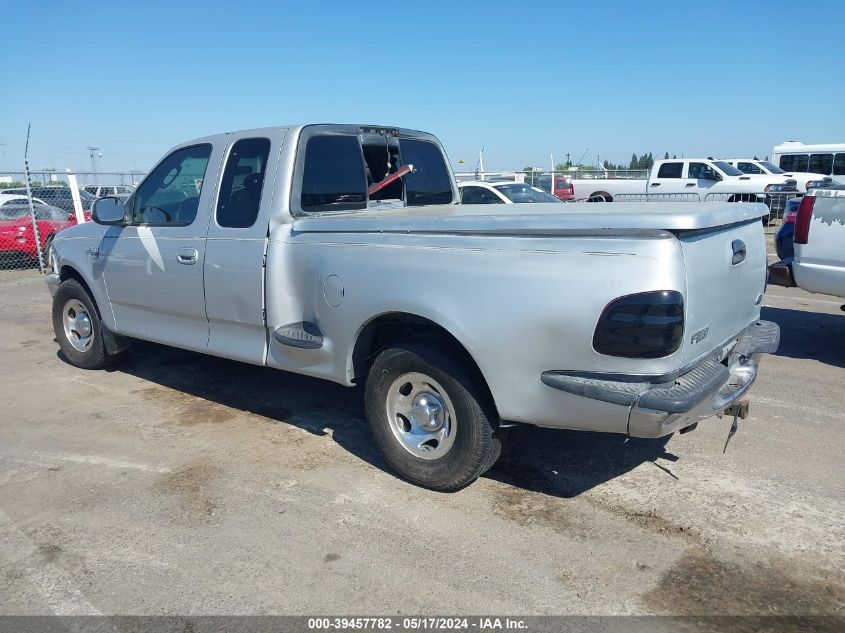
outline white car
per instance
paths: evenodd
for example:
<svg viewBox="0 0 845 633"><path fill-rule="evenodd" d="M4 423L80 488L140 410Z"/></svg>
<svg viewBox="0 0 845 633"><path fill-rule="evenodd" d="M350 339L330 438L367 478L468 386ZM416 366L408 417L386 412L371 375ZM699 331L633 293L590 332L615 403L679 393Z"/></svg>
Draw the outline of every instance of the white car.
<svg viewBox="0 0 845 633"><path fill-rule="evenodd" d="M815 188L823 185L824 181L831 177L825 174L800 172L796 171L792 172L787 172L771 162L757 159L723 159L729 164L735 167L744 173L750 175L764 175L781 176L785 179L795 180L799 192L805 192L810 188Z"/></svg>
<svg viewBox="0 0 845 633"><path fill-rule="evenodd" d="M526 203L563 203L559 198L529 184L510 181L494 182L476 181L458 182L461 204L503 204Z"/></svg>

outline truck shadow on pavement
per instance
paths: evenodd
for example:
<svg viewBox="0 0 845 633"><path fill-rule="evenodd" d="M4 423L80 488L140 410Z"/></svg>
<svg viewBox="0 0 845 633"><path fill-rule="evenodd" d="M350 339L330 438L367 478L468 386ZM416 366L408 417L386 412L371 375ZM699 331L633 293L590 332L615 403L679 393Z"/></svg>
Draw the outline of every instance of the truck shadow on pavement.
<svg viewBox="0 0 845 633"><path fill-rule="evenodd" d="M762 307L761 318L777 323L781 329L780 345L776 355L798 359L810 359L836 367L845 367L845 315L774 307Z"/></svg>
<svg viewBox="0 0 845 633"><path fill-rule="evenodd" d="M395 477L376 447L365 418L362 387L350 388L322 380L136 340L124 360L110 370L134 376L152 384L134 391L135 396L166 405L172 412L174 423L189 426L225 421L244 413L260 416L271 423L289 424L320 436L330 433L337 444L354 456ZM651 462L674 478L667 464L658 464L656 460L675 461L676 457L664 451L668 437L655 440L639 440L611 434L568 431L521 426L507 430L503 456L484 477L524 489L561 497L573 497L629 471L646 462Z"/></svg>
<svg viewBox="0 0 845 633"><path fill-rule="evenodd" d="M485 477L511 485L553 496L572 498L649 462L665 472L668 477L676 478L667 462L676 462L678 457L666 451L665 447L671 436L654 439L629 438L625 435L539 428L530 426L520 426L508 430L504 452L501 458Z"/></svg>

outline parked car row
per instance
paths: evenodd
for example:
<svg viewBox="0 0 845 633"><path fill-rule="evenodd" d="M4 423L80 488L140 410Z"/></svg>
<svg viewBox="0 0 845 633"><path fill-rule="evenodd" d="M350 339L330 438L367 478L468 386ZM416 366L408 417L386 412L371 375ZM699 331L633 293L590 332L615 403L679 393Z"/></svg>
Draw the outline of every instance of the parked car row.
<svg viewBox="0 0 845 633"><path fill-rule="evenodd" d="M0 259L6 264L32 266L38 264L39 251L27 196L4 193L0 193ZM40 240L42 256L46 263L46 254L56 235L61 231L77 223L76 214L49 204L38 198L33 198L33 210Z"/></svg>

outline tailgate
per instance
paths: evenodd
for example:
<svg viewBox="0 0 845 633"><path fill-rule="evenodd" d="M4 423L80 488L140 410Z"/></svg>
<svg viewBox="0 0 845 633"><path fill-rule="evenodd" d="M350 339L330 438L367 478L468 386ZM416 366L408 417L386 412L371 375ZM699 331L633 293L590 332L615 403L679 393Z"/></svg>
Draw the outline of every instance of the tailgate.
<svg viewBox="0 0 845 633"><path fill-rule="evenodd" d="M685 299L685 331L682 351L684 363L690 363L715 350L759 317L767 270L766 246L762 223L756 220L742 224L700 231L678 233L685 261L687 288ZM745 248L744 259L738 252Z"/></svg>

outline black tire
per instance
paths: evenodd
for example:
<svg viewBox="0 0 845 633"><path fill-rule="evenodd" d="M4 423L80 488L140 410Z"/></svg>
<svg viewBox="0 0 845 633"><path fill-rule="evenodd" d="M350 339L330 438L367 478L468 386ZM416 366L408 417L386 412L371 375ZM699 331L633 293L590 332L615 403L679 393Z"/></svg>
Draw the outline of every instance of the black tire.
<svg viewBox="0 0 845 633"><path fill-rule="evenodd" d="M383 351L375 359L367 378L365 390L365 411L376 443L389 465L405 479L424 488L446 492L456 491L472 483L495 463L501 452L501 446L490 420L496 419L487 391L458 358L459 354L443 351L449 347L434 339L409 339ZM422 374L439 383L454 410L454 441L444 455L435 459L423 459L414 454L402 444L393 431L388 416L388 399L391 387L404 374Z"/></svg>
<svg viewBox="0 0 845 633"><path fill-rule="evenodd" d="M77 367L85 369L100 369L109 365L115 358L107 352L103 339L103 330L98 310L94 301L84 287L76 279L69 279L61 283L53 299L52 316L54 332L62 352L71 364ZM90 343L85 350L78 350L69 339L64 327L65 309L69 302L77 301L85 307L87 316L90 323L91 339Z"/></svg>
<svg viewBox="0 0 845 633"><path fill-rule="evenodd" d="M603 202L613 202L613 197L609 193L600 191L599 192L595 192L588 197L588 201L598 202L600 200L592 200L592 198L597 197L601 197Z"/></svg>

